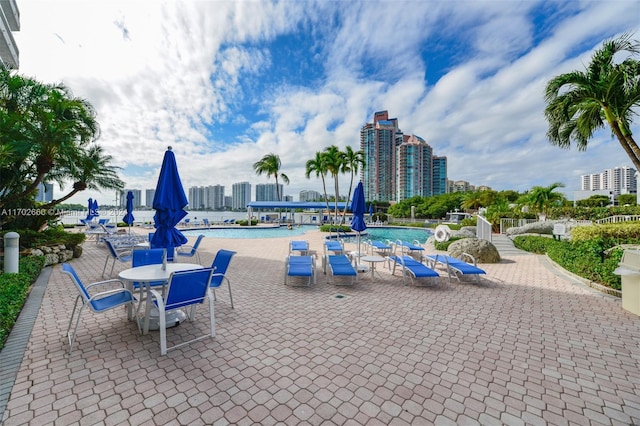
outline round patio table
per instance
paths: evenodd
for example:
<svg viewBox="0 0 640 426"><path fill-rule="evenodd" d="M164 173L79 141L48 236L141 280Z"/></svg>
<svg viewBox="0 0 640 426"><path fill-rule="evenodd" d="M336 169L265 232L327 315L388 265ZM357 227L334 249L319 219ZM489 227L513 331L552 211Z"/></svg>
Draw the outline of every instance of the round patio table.
<svg viewBox="0 0 640 426"><path fill-rule="evenodd" d="M151 286L147 283L162 281L166 285L172 272L200 269L205 268L199 264L185 263L167 263L164 269L162 264L145 265L124 270L119 273L119 278L127 282L130 290L133 290L132 285L133 282L139 282L146 288L147 294L147 305L144 318L144 325L142 328L142 334L147 334L150 329L159 329L159 324L157 310L155 313L155 321L151 304ZM186 314L180 310L175 310L167 313L167 328L170 324L177 325L186 319ZM128 316L132 316L130 311ZM153 322L153 326L149 325Z"/></svg>

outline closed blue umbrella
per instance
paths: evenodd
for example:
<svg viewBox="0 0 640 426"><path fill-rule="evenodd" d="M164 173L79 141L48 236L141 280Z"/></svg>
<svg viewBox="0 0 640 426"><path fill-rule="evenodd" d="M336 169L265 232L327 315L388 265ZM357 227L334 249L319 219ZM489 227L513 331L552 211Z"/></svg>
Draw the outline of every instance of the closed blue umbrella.
<svg viewBox="0 0 640 426"><path fill-rule="evenodd" d="M366 206L364 195L363 185L362 182L359 182L355 189L352 200L351 205L351 210L353 215L351 223L351 229L357 232L357 236L358 254L359 256L360 250L360 233L367 229L364 217Z"/></svg>
<svg viewBox="0 0 640 426"><path fill-rule="evenodd" d="M93 202L92 198L89 198L88 201L88 210L85 222L89 222L95 217L92 213L93 209Z"/></svg>
<svg viewBox="0 0 640 426"><path fill-rule="evenodd" d="M127 213L126 214L123 218L123 222L127 224L129 227L129 231L130 233L130 228L134 221L135 220L133 214L132 215L133 209L133 202L134 196L132 192L133 191L128 191L126 199L126 209Z"/></svg>
<svg viewBox="0 0 640 426"><path fill-rule="evenodd" d="M373 211L373 205L371 202L369 205L369 216L370 222L372 221Z"/></svg>
<svg viewBox="0 0 640 426"><path fill-rule="evenodd" d="M165 153L153 200L153 207L156 211L154 219L156 229L150 243L152 248L167 248L167 256L169 260L173 259L174 248L184 244L189 240L175 227L188 213L182 209L188 205L188 200L185 194L178 171L174 153L172 152L172 148L169 147Z"/></svg>
<svg viewBox="0 0 640 426"><path fill-rule="evenodd" d="M97 217L99 217L99 208L97 200L98 199L94 200L93 199L92 210L92 214L94 218Z"/></svg>

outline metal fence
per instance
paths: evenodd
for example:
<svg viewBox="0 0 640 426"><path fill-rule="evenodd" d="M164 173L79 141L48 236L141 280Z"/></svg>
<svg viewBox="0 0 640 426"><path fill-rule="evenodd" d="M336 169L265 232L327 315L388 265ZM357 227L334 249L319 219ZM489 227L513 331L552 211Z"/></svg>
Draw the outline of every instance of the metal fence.
<svg viewBox="0 0 640 426"><path fill-rule="evenodd" d="M500 218L500 234L505 234L508 228L523 226L527 224L537 222L537 219L524 219L504 218Z"/></svg>

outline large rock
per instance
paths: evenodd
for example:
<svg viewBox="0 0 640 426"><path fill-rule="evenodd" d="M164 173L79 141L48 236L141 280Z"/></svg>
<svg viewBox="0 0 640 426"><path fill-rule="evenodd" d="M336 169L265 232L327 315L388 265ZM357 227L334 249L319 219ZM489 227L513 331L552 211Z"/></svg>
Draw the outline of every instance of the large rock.
<svg viewBox="0 0 640 426"><path fill-rule="evenodd" d="M524 234L543 234L552 235L554 226L558 221L543 221L541 222L535 222L527 224L522 226L509 228L506 231L506 235L509 236Z"/></svg>
<svg viewBox="0 0 640 426"><path fill-rule="evenodd" d="M478 263L498 263L500 260L500 256L498 250L491 242L476 238L463 238L465 239L458 240L451 243L448 248L448 254L453 257L462 258L462 253L467 253L473 256Z"/></svg>

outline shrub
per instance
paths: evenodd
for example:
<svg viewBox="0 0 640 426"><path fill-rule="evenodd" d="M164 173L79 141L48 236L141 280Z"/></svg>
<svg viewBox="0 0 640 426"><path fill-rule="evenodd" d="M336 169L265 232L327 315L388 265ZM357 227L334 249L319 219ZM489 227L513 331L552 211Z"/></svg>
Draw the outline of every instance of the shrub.
<svg viewBox="0 0 640 426"><path fill-rule="evenodd" d="M43 256L23 257L19 262L19 266L20 272L16 274L0 274L0 349L2 348L22 308L27 297L30 286L36 280L44 266L45 260Z"/></svg>
<svg viewBox="0 0 640 426"><path fill-rule="evenodd" d="M342 232L346 233L352 231L350 227L350 226L345 225L341 225L323 224L325 225L321 225L320 230L322 232Z"/></svg>
<svg viewBox="0 0 640 426"><path fill-rule="evenodd" d="M612 243L613 239L605 239L599 236L594 236L591 240L565 241L558 241L550 238L533 236L519 236L514 239L514 245L520 249L539 254L547 254L552 260L565 269L581 277L604 285L619 290L621 286L621 277L613 273L621 259L623 252L621 248L615 247L617 243Z"/></svg>
<svg viewBox="0 0 640 426"><path fill-rule="evenodd" d="M20 247L23 249L33 248L39 246L43 246L57 244L63 244L69 246L75 246L80 244L85 241L86 237L84 233L72 233L64 231L64 227L56 227L54 228L49 228L43 231L37 231L26 229L18 230L14 231L20 234ZM3 239L5 233L11 231L2 231L0 234L0 239Z"/></svg>
<svg viewBox="0 0 640 426"><path fill-rule="evenodd" d="M452 237L448 240L443 242L439 242L434 240L434 247L436 250L440 250L444 251L448 250L449 245L454 241L462 239L467 237L463 237L460 236L456 237Z"/></svg>

